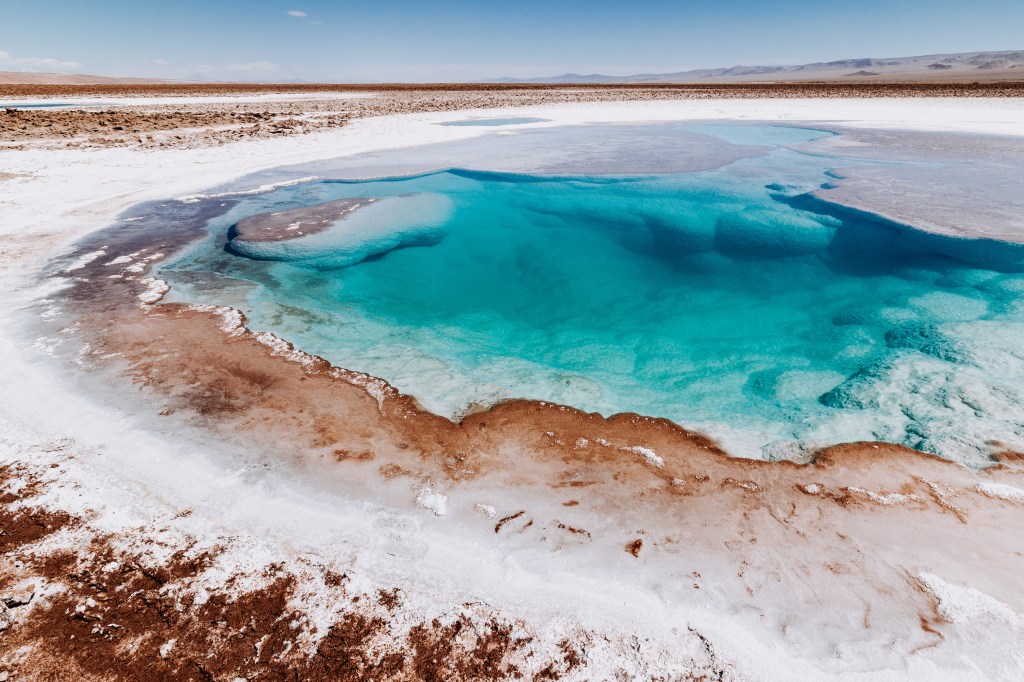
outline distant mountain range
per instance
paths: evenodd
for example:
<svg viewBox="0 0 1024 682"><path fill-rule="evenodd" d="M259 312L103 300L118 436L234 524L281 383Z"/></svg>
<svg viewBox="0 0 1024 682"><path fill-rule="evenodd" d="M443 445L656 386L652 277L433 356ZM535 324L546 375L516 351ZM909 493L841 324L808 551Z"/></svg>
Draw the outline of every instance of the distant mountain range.
<svg viewBox="0 0 1024 682"><path fill-rule="evenodd" d="M1024 50L1015 51L955 53L893 58L862 58L794 65L736 66L725 68L698 69L669 73L652 73L623 76L566 73L559 76L526 78L499 78L488 81L493 83L600 84L642 83L742 82L869 79L900 80L986 80L1004 78L1024 80Z"/></svg>
<svg viewBox="0 0 1024 682"><path fill-rule="evenodd" d="M735 66L724 68L698 69L669 73L653 73L618 76L568 73L557 76L526 78L499 78L486 81L491 83L588 84L667 83L726 83L798 81L898 80L942 81L1024 80L1024 50L941 54L895 58L861 58L797 65ZM151 78L110 77L94 75L33 72L0 72L0 85L69 85L102 84L137 85L150 84L183 84L197 82Z"/></svg>

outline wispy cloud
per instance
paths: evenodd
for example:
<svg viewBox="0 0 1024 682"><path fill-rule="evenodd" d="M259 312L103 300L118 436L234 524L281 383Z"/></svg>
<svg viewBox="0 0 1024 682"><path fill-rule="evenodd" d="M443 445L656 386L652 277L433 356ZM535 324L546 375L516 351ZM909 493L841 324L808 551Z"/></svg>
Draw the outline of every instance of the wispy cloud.
<svg viewBox="0 0 1024 682"><path fill-rule="evenodd" d="M153 64L160 66L168 65L169 63L168 61L164 59L159 58L153 60Z"/></svg>
<svg viewBox="0 0 1024 682"><path fill-rule="evenodd" d="M299 10L290 10L286 13L291 16L300 18L304 18L308 16L307 12Z"/></svg>
<svg viewBox="0 0 1024 682"><path fill-rule="evenodd" d="M73 61L65 61L52 58L26 57L16 58L8 52L0 50L0 68L28 71L71 71L81 69L83 64Z"/></svg>

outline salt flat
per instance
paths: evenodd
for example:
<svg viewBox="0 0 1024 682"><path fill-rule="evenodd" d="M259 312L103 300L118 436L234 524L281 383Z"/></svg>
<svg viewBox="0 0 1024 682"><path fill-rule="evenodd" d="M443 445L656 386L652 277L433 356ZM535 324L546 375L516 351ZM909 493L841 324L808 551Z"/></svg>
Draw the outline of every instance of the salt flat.
<svg viewBox="0 0 1024 682"><path fill-rule="evenodd" d="M166 608L192 615L229 594L259 619L252 641L272 643L279 665L294 650L312 653L340 632L363 666L378 665L385 631L405 638L409 625L423 627L405 646L428 654L455 637L450 624L464 621L460 643L443 658L454 672L499 650L493 670L538 674L547 668L569 679L698 675L730 679L1013 679L1024 664L1014 646L1022 637L1017 523L1023 510L1013 493L1024 485L1012 459L983 474L894 450L871 457L835 454L805 476L793 464L738 473L726 459L708 459L708 473L689 468L702 444L683 446L664 427L583 421L538 408L535 419L554 424L530 452L492 451L481 465L496 475L466 485L441 477L453 462L424 460L421 476L399 473L382 481L372 469L345 469L362 451L345 449L333 462L302 462L286 440L264 451L234 437L236 422L220 428L183 415L162 417L115 385L117 372L101 368L78 378L46 351L61 355L59 339L26 338L19 310L62 292L54 281L38 282L47 263L139 202L245 190L238 178L281 166L408 146L474 139L488 129L437 125L455 118L525 116L547 119L530 127L612 122L741 120L822 123L858 129L1024 136L1024 99L752 100L571 104L361 118L340 129L194 149L33 149L0 151L3 307L5 372L0 387L5 492L13 496L8 519L20 519L19 505L70 514L74 522L51 518L54 531L15 545L4 571L7 586L36 584L36 599L13 612L26 645L39 647L33 618L61 633L83 621L115 638L119 626L131 629L158 662L202 649L203 637L146 620L129 595L141 588ZM565 501L552 498L543 482L559 475L554 463L574 449L601 478L599 488L566 485ZM49 557L93 541L98 559L79 557L107 592L73 580ZM139 273L127 271L150 253L108 266L121 255L103 252L92 263L140 287ZM58 666L38 648L5 653L4 665ZM121 568L132 565L165 569L166 578L143 586ZM353 639L355 617L383 619L387 627ZM401 448L381 445L374 465L402 466ZM169 335L186 329L155 305L151 314ZM987 560L980 565L944 546L950 536ZM280 387L299 386L301 370L275 368ZM526 474L501 465L511 453L533 458ZM248 645L245 656L224 656L224 665L257 670ZM272 631L280 612L299 623L294 635ZM54 604L86 614L76 622L50 615ZM640 502L624 507L615 472ZM768 585L805 585L792 599ZM343 400L376 407L359 389ZM716 532L715 519L737 531L729 539ZM708 502L697 512L683 500L695 496ZM702 522L689 529L678 521L692 514ZM798 554L777 554L798 537ZM855 542L830 538L837 525ZM687 553L725 543L729 551ZM261 341L239 336L251 353ZM618 537L626 527L646 534ZM680 555L690 577L681 582ZM643 432L645 444L625 439ZM672 489L687 495L662 499Z"/></svg>

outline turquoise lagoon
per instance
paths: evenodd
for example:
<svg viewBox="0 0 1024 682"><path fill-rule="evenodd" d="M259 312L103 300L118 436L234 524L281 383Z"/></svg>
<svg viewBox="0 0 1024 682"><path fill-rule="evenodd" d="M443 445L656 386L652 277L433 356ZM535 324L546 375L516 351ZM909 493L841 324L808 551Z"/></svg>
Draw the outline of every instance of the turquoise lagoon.
<svg viewBox="0 0 1024 682"><path fill-rule="evenodd" d="M641 175L542 175L455 169L374 180L322 180L239 198L229 213L208 223L210 237L163 267L177 300L235 306L244 312L252 329L270 331L338 365L382 377L435 412L453 418L508 397L546 400L606 414L627 411L666 417L715 437L737 456L796 457L818 444L875 439L904 444L972 464L983 464L993 449L1024 442L1024 282L1018 245L938 237L826 204L808 193L828 184L839 160L800 149L800 145L828 133L806 129L763 126L687 126L686 132L759 147L759 153L710 171ZM366 212L364 223L341 221L330 230L248 258L229 245L231 225L249 215L356 197L394 198L388 211Z"/></svg>

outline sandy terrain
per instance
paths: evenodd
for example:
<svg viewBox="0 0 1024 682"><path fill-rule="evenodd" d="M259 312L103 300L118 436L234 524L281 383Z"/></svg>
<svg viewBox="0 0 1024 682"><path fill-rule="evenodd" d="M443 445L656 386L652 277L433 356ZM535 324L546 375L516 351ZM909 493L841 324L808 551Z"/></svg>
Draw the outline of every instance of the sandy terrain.
<svg viewBox="0 0 1024 682"><path fill-rule="evenodd" d="M473 138L487 131L439 126L446 114L414 113L355 121L306 133L207 146L198 131L187 145L70 149L38 135L0 153L4 245L0 251L6 369L0 388L1 543L0 667L13 679L502 679L1018 679L1024 667L1017 645L1024 635L1019 523L1024 512L1024 474L1020 455L1008 452L981 472L885 444L850 444L818 452L808 464L734 460L707 439L663 421L625 414L607 419L558 405L508 402L454 424L425 412L380 380L329 366L269 334L251 333L235 311L160 304L166 288L146 275L151 264L196 236L196 222L231 203L207 189L263 168L384 148ZM723 119L835 121L856 130L908 128L1024 136L1022 100L737 100L535 105L522 111L557 123L610 121ZM419 97L469 116L520 113L473 109L492 95L433 92ZM144 206L122 214L133 203L173 198L179 227L153 233ZM423 100L386 95L376 106L421 107Z"/></svg>

